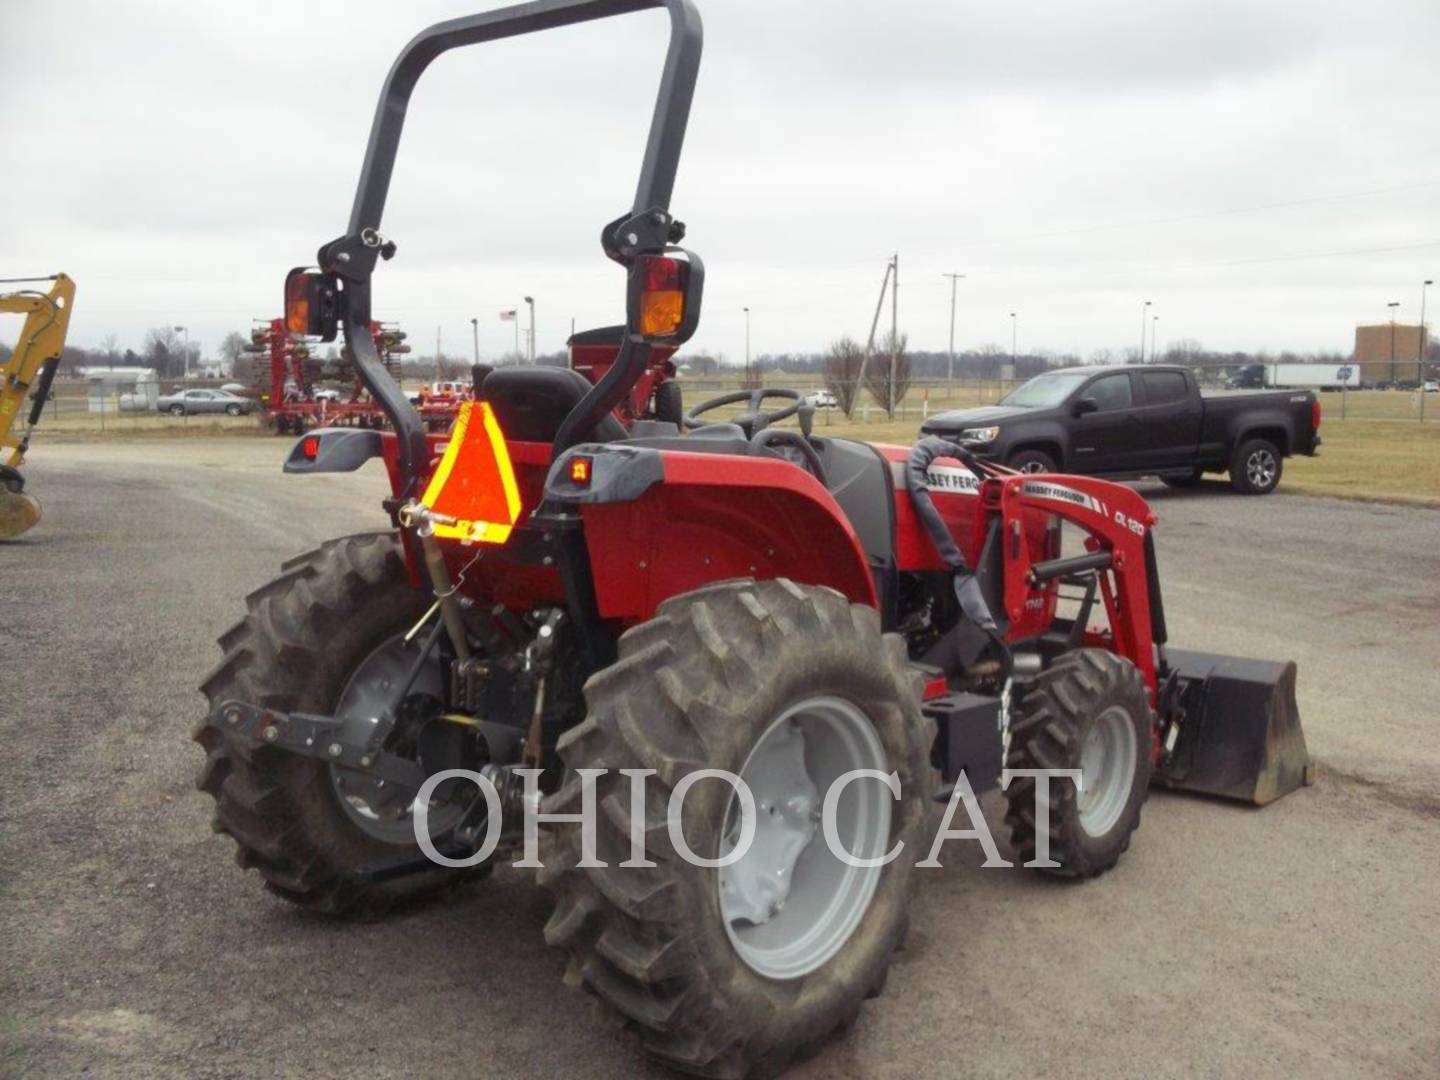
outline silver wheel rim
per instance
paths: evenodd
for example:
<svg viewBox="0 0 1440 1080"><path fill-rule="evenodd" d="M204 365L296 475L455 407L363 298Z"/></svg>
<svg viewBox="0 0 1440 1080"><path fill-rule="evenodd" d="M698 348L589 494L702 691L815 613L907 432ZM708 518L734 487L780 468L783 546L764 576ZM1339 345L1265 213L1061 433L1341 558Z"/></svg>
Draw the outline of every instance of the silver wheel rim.
<svg viewBox="0 0 1440 1080"><path fill-rule="evenodd" d="M1246 464L1247 478L1251 485L1257 487L1269 487L1275 479L1277 463L1275 457L1269 450L1262 449L1253 452L1248 458Z"/></svg>
<svg viewBox="0 0 1440 1080"><path fill-rule="evenodd" d="M1023 473L1040 473L1048 471L1044 463L1040 461L1030 461L1025 463L1021 466L1019 471Z"/></svg>
<svg viewBox="0 0 1440 1080"><path fill-rule="evenodd" d="M1078 797L1079 821L1083 831L1093 837L1101 837L1111 830L1129 802L1135 773L1137 742L1130 716L1123 707L1116 705L1102 712L1085 734L1081 749L1081 787Z"/></svg>
<svg viewBox="0 0 1440 1080"><path fill-rule="evenodd" d="M851 866L832 851L824 838L821 816L825 793L839 776L860 768L888 772L886 754L869 720L855 705L832 696L807 699L785 710L759 737L739 773L754 798L756 816L754 840L739 861L719 869L716 884L728 939L744 963L760 975L779 980L797 979L823 966L850 940L872 900L884 867ZM863 777L850 783L837 800L834 820L839 846L857 858L874 859L884 855L890 832L892 795L885 783ZM742 807L739 795L731 793L720 852L723 858L734 851L741 831Z"/></svg>
<svg viewBox="0 0 1440 1080"><path fill-rule="evenodd" d="M350 739L368 738L373 718L378 717L397 686L402 682L415 658L416 646L407 646L399 634L378 646L353 672L342 693L333 715L342 721L342 732ZM384 780L362 771L331 765L329 769L333 790L347 818L370 837L388 843L414 846L413 801L387 787ZM450 803L435 803L430 807L429 830L432 836L442 833L457 821L462 809ZM409 693L426 694L441 698L443 694L441 669L433 662L422 669Z"/></svg>

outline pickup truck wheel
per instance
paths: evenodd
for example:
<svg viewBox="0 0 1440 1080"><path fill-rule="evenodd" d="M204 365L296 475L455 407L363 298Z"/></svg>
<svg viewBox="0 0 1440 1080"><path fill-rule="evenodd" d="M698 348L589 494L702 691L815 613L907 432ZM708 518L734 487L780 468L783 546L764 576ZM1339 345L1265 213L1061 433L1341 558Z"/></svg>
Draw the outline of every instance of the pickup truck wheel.
<svg viewBox="0 0 1440 1080"><path fill-rule="evenodd" d="M1021 472L1032 473L1049 473L1058 471L1056 463L1050 455L1040 450L1029 449L1020 451L1010 456L1007 462L1008 466Z"/></svg>
<svg viewBox="0 0 1440 1080"><path fill-rule="evenodd" d="M1231 485L1238 493L1250 495L1262 495L1271 493L1278 484L1282 473L1282 458L1279 450L1271 441L1259 438L1247 440L1241 444L1232 458L1230 470Z"/></svg>

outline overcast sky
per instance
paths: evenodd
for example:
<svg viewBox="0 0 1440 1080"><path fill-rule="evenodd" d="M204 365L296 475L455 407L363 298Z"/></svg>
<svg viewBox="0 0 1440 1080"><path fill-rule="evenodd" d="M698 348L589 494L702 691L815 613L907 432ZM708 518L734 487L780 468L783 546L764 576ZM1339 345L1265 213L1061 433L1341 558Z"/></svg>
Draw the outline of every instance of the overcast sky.
<svg viewBox="0 0 1440 1080"><path fill-rule="evenodd" d="M960 272L957 346L1010 342L1010 311L1017 312L1020 350L1121 350L1138 344L1142 301L1153 300L1161 343L1191 337L1212 348L1349 348L1356 321L1382 321L1392 299L1414 320L1423 277L1440 277L1440 9L1436 0L1062 0L1021 4L956 0L701 0L706 51L673 206L707 265L705 313L694 343L738 361L744 354L744 305L752 307L754 351L816 351L843 333L864 339L887 256L900 252L900 322L916 348L946 347L951 271ZM110 332L139 350L148 327L184 323L209 356L225 332L278 313L282 275L344 229L378 89L395 52L425 23L478 10L476 3L28 3L0 0L0 144L4 149L0 277L62 269L79 281L71 341L95 346ZM622 273L599 252L598 227L629 208L667 32L664 14L652 12L449 54L430 67L414 97L383 227L400 252L376 274L376 314L403 322L419 352L431 352L438 326L447 352L469 353L471 316L479 316L482 354L496 355L514 344L498 310L537 297L539 350L559 349L570 328L603 325L622 318Z"/></svg>

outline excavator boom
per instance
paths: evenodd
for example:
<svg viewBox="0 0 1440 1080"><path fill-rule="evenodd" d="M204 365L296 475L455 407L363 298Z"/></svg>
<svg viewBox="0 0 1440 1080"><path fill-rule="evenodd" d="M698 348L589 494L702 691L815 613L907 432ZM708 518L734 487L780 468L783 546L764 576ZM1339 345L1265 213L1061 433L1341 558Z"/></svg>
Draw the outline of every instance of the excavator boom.
<svg viewBox="0 0 1440 1080"><path fill-rule="evenodd" d="M8 279L13 281L51 281L48 293L30 288L0 295L0 313L19 313L26 317L11 356L0 365L0 540L13 539L32 528L40 519L40 503L25 491L22 471L31 431L39 420L64 349L76 283L63 273L46 279ZM21 415L27 398L33 402L22 424Z"/></svg>

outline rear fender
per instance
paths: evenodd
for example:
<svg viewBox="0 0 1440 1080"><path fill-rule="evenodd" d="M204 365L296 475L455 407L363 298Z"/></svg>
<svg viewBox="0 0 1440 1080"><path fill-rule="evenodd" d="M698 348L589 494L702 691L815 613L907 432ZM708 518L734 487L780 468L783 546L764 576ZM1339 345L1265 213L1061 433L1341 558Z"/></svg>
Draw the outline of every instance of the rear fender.
<svg viewBox="0 0 1440 1080"><path fill-rule="evenodd" d="M589 444L574 448L557 460L547 480L547 494L558 502L576 504L582 517L600 617L631 624L650 618L662 601L717 581L741 577L778 578L833 588L854 602L876 606L875 587L857 536L832 496L807 471L784 460L629 447L619 444ZM589 479L583 485L572 480L571 462L578 456L590 459Z"/></svg>

